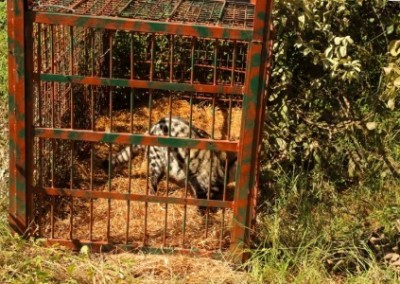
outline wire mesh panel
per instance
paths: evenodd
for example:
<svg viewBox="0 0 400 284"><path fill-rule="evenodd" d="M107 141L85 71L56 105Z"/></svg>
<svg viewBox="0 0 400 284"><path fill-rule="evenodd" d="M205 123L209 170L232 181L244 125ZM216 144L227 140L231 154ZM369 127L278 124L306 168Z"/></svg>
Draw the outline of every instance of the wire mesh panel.
<svg viewBox="0 0 400 284"><path fill-rule="evenodd" d="M16 54L24 63L27 78L21 82L22 93L13 92L16 99L19 116L10 118L12 137L23 147L26 157L14 149L11 159L10 211L14 226L21 231L29 230L32 235L77 248L86 243L97 249L107 249L121 244L133 249L150 248L185 252L220 253L228 250L241 252L248 239L250 221L254 218L250 206L254 193L260 121L263 112L264 70L267 47L264 43L269 15L254 19L256 9L264 13L270 11L270 2L261 2L255 6L247 2L211 1L113 1L52 0L30 2L23 9L29 22L23 38L11 24L11 37L19 37L28 47L26 54ZM26 176L22 183L13 182L20 179L18 168L25 168ZM10 69L12 89L19 85ZM10 5L10 19L16 16L15 6ZM23 139L17 137L17 132L26 133ZM20 116L25 117L19 124L14 121ZM17 47L10 46L15 53Z"/></svg>
<svg viewBox="0 0 400 284"><path fill-rule="evenodd" d="M160 21L195 22L205 24L220 24L238 27L250 28L253 24L254 16L254 5L244 2L213 0L215 1L205 0L138 0L136 1L130 0L40 0L38 1L33 1L33 8L38 11L59 12L87 15L96 15L113 16Z"/></svg>

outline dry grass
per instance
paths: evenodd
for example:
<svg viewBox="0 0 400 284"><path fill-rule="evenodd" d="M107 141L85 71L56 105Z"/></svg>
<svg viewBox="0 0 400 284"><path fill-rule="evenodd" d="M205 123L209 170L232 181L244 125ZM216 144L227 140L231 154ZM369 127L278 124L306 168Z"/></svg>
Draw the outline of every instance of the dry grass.
<svg viewBox="0 0 400 284"><path fill-rule="evenodd" d="M230 122L231 135L230 140L238 140L240 134L241 114L241 108L237 107L232 107L231 120L228 119L229 113L228 109L216 106L214 120L213 119L213 108L211 103L203 104L193 104L192 109L192 119L193 125L211 134L214 126L214 139L227 139L228 127ZM150 112L148 106L137 106L134 110L133 116L127 111L113 111L112 132L130 132L130 122L132 117L133 123L133 133L143 133L148 129ZM151 118L151 124L155 123L164 117L169 117L170 113L170 107L168 98L160 98L152 101ZM190 114L190 105L188 100L173 98L171 106L171 117L179 117L189 122ZM111 129L109 117L104 116L97 119L95 129L99 131L108 131Z"/></svg>
<svg viewBox="0 0 400 284"><path fill-rule="evenodd" d="M250 279L249 275L243 272L238 271L234 272L227 262L216 261L208 258L195 259L184 256L160 256L138 255L133 258L131 254L109 255L107 262L117 264L123 271L129 262L135 261L134 269L131 269L131 275L140 275L143 283L165 283L165 281L184 283L249 283Z"/></svg>
<svg viewBox="0 0 400 284"><path fill-rule="evenodd" d="M8 140L7 142L8 136L8 129L7 110L6 106L0 99L0 128L2 129L2 133L0 136L0 162L1 160L0 169L0 184L5 184L7 183L8 175ZM0 188L0 199L6 197L7 193L2 190L1 190L3 187Z"/></svg>
<svg viewBox="0 0 400 284"><path fill-rule="evenodd" d="M198 258L176 255L142 255L127 253L88 254L83 249L81 253L75 253L55 247L51 248L45 248L33 242L27 242L21 243L18 239L14 239L9 243L17 246L8 246L1 245L2 249L7 248L8 252L0 255L0 283L111 283L214 283L254 283L249 275L242 271L234 270L227 262L214 260L207 258Z"/></svg>

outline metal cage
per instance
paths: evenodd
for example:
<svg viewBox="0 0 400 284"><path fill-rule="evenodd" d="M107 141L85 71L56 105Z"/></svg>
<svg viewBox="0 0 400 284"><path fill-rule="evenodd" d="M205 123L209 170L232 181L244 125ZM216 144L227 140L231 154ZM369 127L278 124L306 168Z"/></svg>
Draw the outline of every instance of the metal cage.
<svg viewBox="0 0 400 284"><path fill-rule="evenodd" d="M11 226L19 233L47 239L48 243L60 243L76 249L88 244L94 251L119 248L216 255L229 254L240 262L249 243L256 205L258 170L258 154L261 137L271 50L270 32L272 0L259 0L255 3L233 1L207 0L32 0L8 2L9 56L10 193L9 218ZM162 117L179 117L188 122L190 129L196 127L208 133L201 137L189 136L154 136L147 132ZM189 173L189 158L194 153L203 153L205 165L209 166L210 180L206 195L202 197L192 195L187 177L198 173ZM166 150L167 169L156 195L149 190L150 147L161 147ZM126 163L102 167L102 161L108 161L128 145L142 145L145 151L135 158L131 155ZM175 183L170 175L170 156L180 149L187 152L180 170L186 171L185 182ZM210 191L214 167L224 173L218 198L211 198ZM235 183L228 184L228 155L236 155ZM201 215L198 207L207 208Z"/></svg>

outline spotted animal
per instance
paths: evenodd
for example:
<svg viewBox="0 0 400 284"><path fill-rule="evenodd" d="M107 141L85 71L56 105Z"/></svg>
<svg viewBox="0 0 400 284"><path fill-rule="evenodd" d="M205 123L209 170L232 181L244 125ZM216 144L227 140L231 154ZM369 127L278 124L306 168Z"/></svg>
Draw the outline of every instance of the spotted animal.
<svg viewBox="0 0 400 284"><path fill-rule="evenodd" d="M153 195L157 192L158 183L166 174L169 168L169 176L178 183L184 183L187 175L188 183L196 199L211 199L222 200L225 181L225 170L227 162L227 181L228 183L234 180L234 172L236 169L236 153L223 152L198 149L174 148L161 147L157 146L150 146L148 149L150 185L150 190ZM190 126L188 122L176 117L170 118L163 118L153 125L148 134L156 136L166 136L184 138L190 137L198 139L211 137L208 133L194 126ZM124 162L128 162L136 156L139 150L144 150L148 146L140 145L129 145L111 157L111 165L115 166ZM102 165L107 169L110 162L107 158ZM200 212L205 213L205 207L199 207Z"/></svg>

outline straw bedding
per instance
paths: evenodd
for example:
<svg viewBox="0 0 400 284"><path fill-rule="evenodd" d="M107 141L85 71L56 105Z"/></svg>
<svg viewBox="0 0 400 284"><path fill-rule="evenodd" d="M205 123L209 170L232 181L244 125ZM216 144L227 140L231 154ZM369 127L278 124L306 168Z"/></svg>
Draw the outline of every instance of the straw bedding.
<svg viewBox="0 0 400 284"><path fill-rule="evenodd" d="M55 203L54 238L69 238L71 207L73 214L72 234L74 239L89 239L91 212L93 221L92 240L99 241L106 241L109 214L110 237L109 242L114 243L127 243L135 247L143 247L143 240L146 239L145 246L158 247L166 246L171 247L192 248L212 250L228 248L230 240L230 228L232 220L232 210L219 210L206 216L200 216L196 206L188 206L173 204L167 204L148 203L116 200L96 199L92 201L85 199L58 198ZM93 164L93 190L126 193L146 194L146 183L147 163L144 152L140 154L132 160L131 182L129 176L129 166L125 165L114 168L111 177L111 188L108 182L108 173L100 168L101 161L109 156L109 145L100 144L93 144L94 155ZM134 108L133 116L127 111L114 111L111 125L109 116L102 116L97 119L95 130L100 131L126 132L143 133L148 129L150 112L147 106L139 106ZM211 104L192 104L192 123L197 127L206 131L211 134L214 120L214 139L228 139L228 121L229 112L222 107L216 107L214 113ZM76 157L74 161L74 179L73 188L90 189L90 158L82 159ZM165 97L153 101L151 112L151 125L163 117L169 116L169 101ZM185 188L170 181L168 191L166 181L162 180L159 185L157 195L164 196L185 197ZM172 108L172 115L189 121L190 105L186 99L174 99L171 104ZM234 105L231 114L231 128L229 140L238 140L240 130L241 108ZM43 233L49 237L51 231L50 218L50 210L47 210L42 219ZM234 184L229 184L228 189L228 198L232 199ZM113 154L119 149L124 145L113 145ZM51 203L49 200L46 205L48 209ZM183 227L183 221L186 214L186 221ZM167 221L167 227L163 226ZM188 191L189 197L192 192ZM213 121L213 112L215 116ZM147 223L145 227L145 218Z"/></svg>

